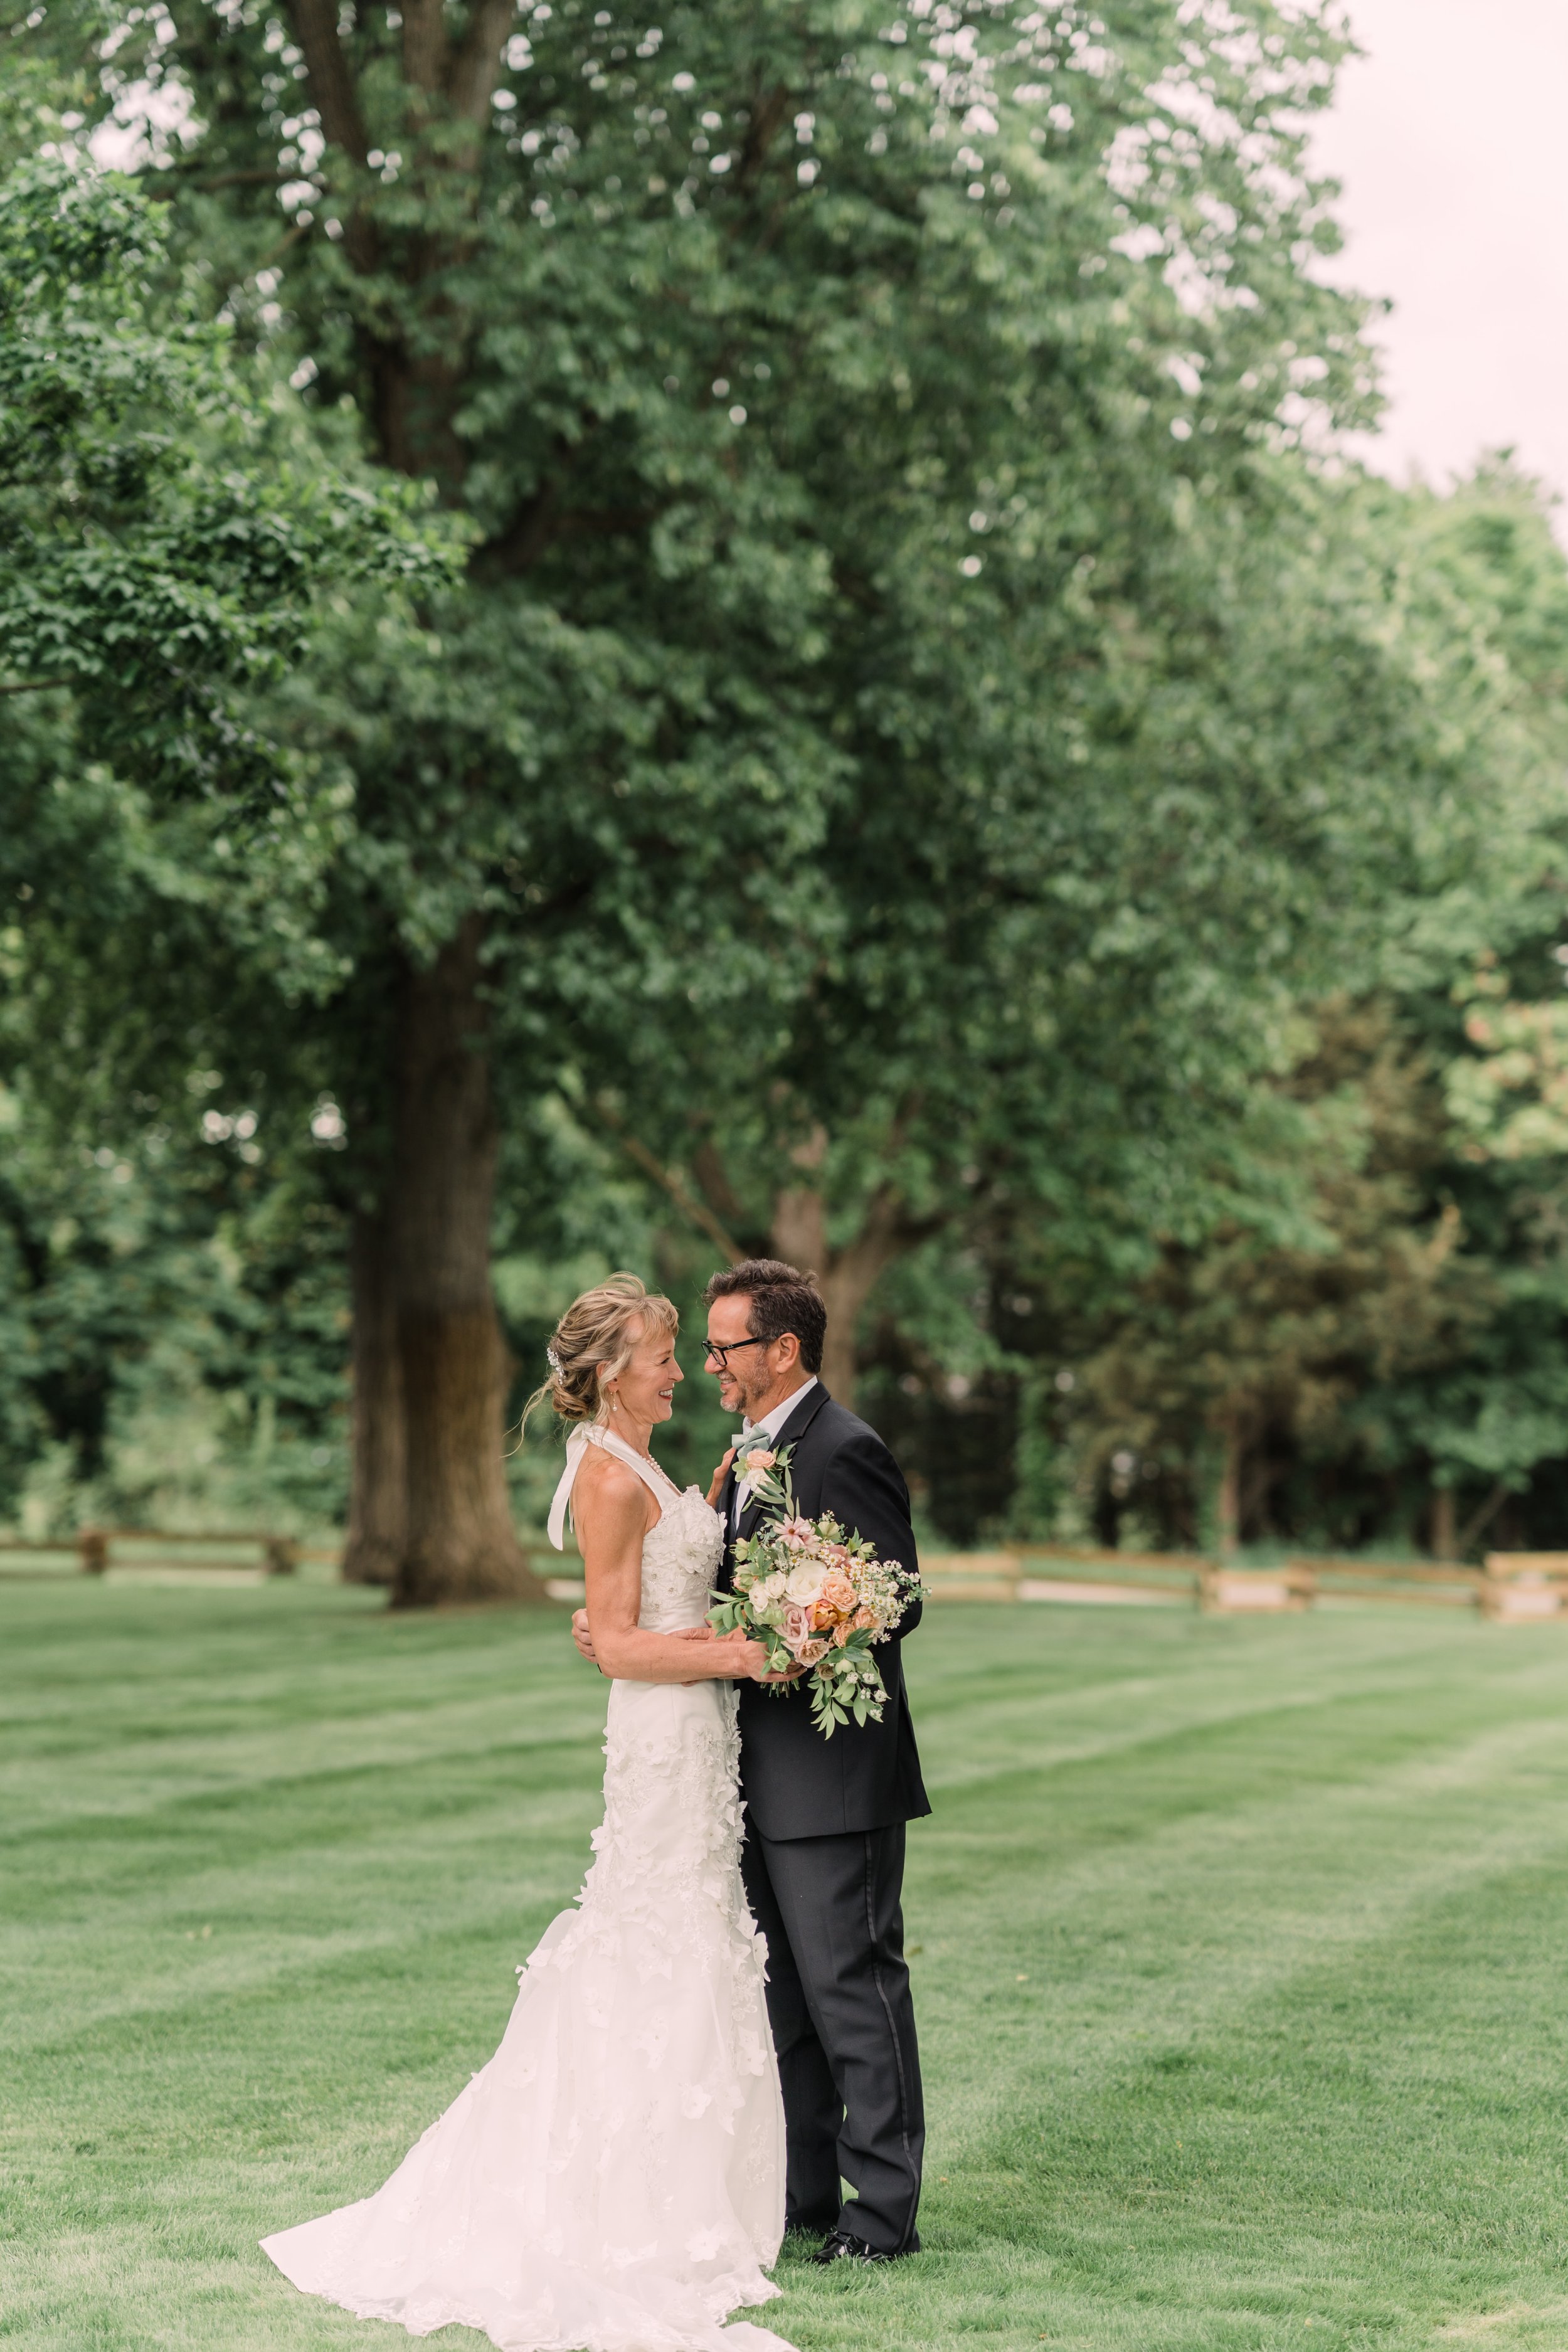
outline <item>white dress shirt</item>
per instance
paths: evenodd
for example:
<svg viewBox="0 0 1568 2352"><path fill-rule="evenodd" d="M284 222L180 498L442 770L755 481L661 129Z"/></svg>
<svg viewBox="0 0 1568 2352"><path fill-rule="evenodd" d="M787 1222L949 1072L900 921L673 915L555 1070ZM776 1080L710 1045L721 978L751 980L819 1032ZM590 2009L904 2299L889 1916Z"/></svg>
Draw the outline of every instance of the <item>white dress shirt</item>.
<svg viewBox="0 0 1568 2352"><path fill-rule="evenodd" d="M736 1444L763 1437L771 1443L807 1394L819 1384L816 1375L812 1375L757 1423L746 1421ZM732 1534L738 1528L740 1516L744 1506L742 1492L743 1480L737 1477L734 1495L731 1501L731 1524Z"/></svg>

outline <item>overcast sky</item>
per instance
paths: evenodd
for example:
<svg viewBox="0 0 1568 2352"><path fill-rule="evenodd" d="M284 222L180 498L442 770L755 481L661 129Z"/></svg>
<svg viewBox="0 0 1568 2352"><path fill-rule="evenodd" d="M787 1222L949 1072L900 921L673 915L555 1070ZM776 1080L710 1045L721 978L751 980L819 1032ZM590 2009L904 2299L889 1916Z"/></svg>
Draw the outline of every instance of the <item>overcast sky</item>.
<svg viewBox="0 0 1568 2352"><path fill-rule="evenodd" d="M1344 183L1339 215L1348 243L1331 268L1336 280L1394 299L1394 312L1376 327L1391 404L1383 435L1364 454L1382 469L1402 478L1414 467L1441 488L1488 448L1512 445L1523 465L1568 497L1568 0L1350 0L1352 24L1364 57L1345 66L1335 106L1314 140L1316 163ZM1559 534L1568 537L1568 509L1558 509Z"/></svg>

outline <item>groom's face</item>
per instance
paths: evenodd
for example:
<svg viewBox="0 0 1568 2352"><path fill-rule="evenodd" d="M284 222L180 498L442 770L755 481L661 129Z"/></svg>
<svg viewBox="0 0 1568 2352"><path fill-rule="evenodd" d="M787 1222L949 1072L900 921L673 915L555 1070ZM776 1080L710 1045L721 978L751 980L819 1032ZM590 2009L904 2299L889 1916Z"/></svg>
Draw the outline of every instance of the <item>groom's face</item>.
<svg viewBox="0 0 1568 2352"><path fill-rule="evenodd" d="M761 1416L757 1410L777 1383L780 1370L775 1359L780 1351L778 1341L735 1347L751 1338L751 1302L744 1294L730 1294L714 1299L708 1312L707 1337L713 1344L735 1349L721 1366L710 1358L707 1368L719 1378L721 1401L726 1411L754 1419Z"/></svg>

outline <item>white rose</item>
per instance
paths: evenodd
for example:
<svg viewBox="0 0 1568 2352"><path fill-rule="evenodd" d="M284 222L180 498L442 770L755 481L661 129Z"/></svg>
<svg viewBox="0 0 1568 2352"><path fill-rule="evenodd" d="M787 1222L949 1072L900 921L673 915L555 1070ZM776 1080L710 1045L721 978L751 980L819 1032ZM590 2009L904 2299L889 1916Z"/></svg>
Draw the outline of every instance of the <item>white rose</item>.
<svg viewBox="0 0 1568 2352"><path fill-rule="evenodd" d="M819 1598L826 1570L821 1561L806 1561L796 1567L789 1573L784 1589L786 1597L790 1602L804 1604L814 1601Z"/></svg>

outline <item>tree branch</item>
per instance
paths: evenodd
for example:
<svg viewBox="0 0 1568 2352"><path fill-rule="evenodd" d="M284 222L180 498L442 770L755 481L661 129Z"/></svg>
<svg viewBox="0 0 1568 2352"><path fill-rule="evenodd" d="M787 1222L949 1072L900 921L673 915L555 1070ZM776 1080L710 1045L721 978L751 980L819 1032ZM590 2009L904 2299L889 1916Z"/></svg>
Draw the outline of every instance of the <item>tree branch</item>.
<svg viewBox="0 0 1568 2352"><path fill-rule="evenodd" d="M269 267L295 244L310 233L310 224L297 220L275 244L267 250L252 266L252 272Z"/></svg>
<svg viewBox="0 0 1568 2352"><path fill-rule="evenodd" d="M731 184L737 189L748 189L760 173L771 145L792 103L792 94L784 84L778 84L760 96L753 105L738 167Z"/></svg>
<svg viewBox="0 0 1568 2352"><path fill-rule="evenodd" d="M444 0L405 0L403 26L403 54L404 78L412 87L430 95L441 89L447 72L448 47L445 21Z"/></svg>
<svg viewBox="0 0 1568 2352"><path fill-rule="evenodd" d="M447 92L454 111L481 129L489 121L490 100L499 81L503 51L514 14L514 0L476 0L467 33L447 75Z"/></svg>
<svg viewBox="0 0 1568 2352"><path fill-rule="evenodd" d="M77 677L63 677L0 684L0 695L7 695L80 685L83 681Z"/></svg>
<svg viewBox="0 0 1568 2352"><path fill-rule="evenodd" d="M860 1229L851 1243L830 1253L831 1265L824 1271L848 1280L861 1296L867 1294L882 1269L900 1252L904 1222L902 1199L896 1187L884 1185L874 1194Z"/></svg>
<svg viewBox="0 0 1568 2352"><path fill-rule="evenodd" d="M620 1116L602 1095L594 1098L594 1108L636 1164L655 1181L684 1215L721 1249L731 1264L739 1264L747 1254L733 1239L710 1209L693 1195L677 1171L667 1169L653 1151L627 1129Z"/></svg>
<svg viewBox="0 0 1568 2352"><path fill-rule="evenodd" d="M172 201L185 192L216 193L236 185L280 186L308 182L320 191L323 184L310 172L300 168L290 171L257 169L229 172L206 180L195 180L174 169L167 169L144 176L143 193L153 201Z"/></svg>
<svg viewBox="0 0 1568 2352"><path fill-rule="evenodd" d="M470 568L515 577L531 570L558 541L576 536L616 535L642 531L658 520L664 508L561 510L559 484L551 482L520 509L503 533L474 549Z"/></svg>
<svg viewBox="0 0 1568 2352"><path fill-rule="evenodd" d="M362 167L367 163L368 145L354 86L338 35L335 0L288 0L297 37L305 58L310 89L326 140L342 149Z"/></svg>
<svg viewBox="0 0 1568 2352"><path fill-rule="evenodd" d="M500 572L508 575L527 572L545 554L554 534L554 518L560 503L559 485L551 479L521 506L504 531L473 550L469 569Z"/></svg>
<svg viewBox="0 0 1568 2352"><path fill-rule="evenodd" d="M745 1222L745 1212L729 1180L717 1147L710 1137L706 1137L698 1145L692 1156L692 1166L700 1189L715 1213L732 1223Z"/></svg>

